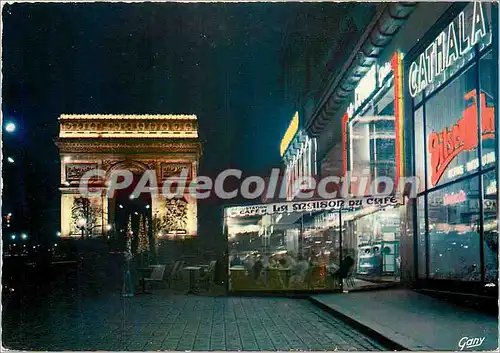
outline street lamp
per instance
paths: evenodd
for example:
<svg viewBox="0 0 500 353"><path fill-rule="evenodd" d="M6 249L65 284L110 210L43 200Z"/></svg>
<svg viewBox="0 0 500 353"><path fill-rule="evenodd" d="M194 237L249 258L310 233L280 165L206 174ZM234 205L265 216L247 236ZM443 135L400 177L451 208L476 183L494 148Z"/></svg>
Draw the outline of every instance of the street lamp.
<svg viewBox="0 0 500 353"><path fill-rule="evenodd" d="M81 229L82 233L82 238L84 238L84 232L87 222L88 221L84 218L79 218L77 222L77 226Z"/></svg>
<svg viewBox="0 0 500 353"><path fill-rule="evenodd" d="M61 232L59 231L56 233L57 237L60 237L61 236Z"/></svg>
<svg viewBox="0 0 500 353"><path fill-rule="evenodd" d="M8 122L5 126L5 131L9 133L13 133L16 129L16 127L15 123L11 122Z"/></svg>
<svg viewBox="0 0 500 353"><path fill-rule="evenodd" d="M21 238L24 240L25 240L29 237L28 236L26 233L22 233L24 234L21 234Z"/></svg>

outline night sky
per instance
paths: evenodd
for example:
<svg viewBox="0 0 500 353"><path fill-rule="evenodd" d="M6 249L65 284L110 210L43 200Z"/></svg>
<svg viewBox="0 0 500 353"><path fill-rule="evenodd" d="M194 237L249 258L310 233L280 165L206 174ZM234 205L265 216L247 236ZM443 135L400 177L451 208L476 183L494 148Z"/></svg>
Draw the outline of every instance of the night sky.
<svg viewBox="0 0 500 353"><path fill-rule="evenodd" d="M69 4L16 4L3 6L3 118L17 122L19 130L16 136L4 141L4 149L22 160L22 165L16 161L25 185L31 231L52 232L59 222L59 179L60 167L57 147L53 143L58 133L57 119L60 114L97 113L109 114L186 113L197 115L204 152L200 167L200 175L211 175L228 167L242 168L245 173L264 173L279 162L279 143L295 110L294 104L285 101L280 76L279 50L287 20L293 17L302 6L316 6L311 4L147 4ZM200 206L199 235L203 234L204 228L219 228L220 207L213 205Z"/></svg>

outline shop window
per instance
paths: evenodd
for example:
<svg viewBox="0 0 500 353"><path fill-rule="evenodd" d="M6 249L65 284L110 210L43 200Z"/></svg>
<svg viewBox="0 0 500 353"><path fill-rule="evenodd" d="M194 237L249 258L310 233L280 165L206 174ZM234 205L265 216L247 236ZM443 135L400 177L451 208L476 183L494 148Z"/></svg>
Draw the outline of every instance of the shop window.
<svg viewBox="0 0 500 353"><path fill-rule="evenodd" d="M370 170L370 137L369 125L363 122L352 122L350 128L350 156L351 166L350 170L356 173L361 173L366 170Z"/></svg>
<svg viewBox="0 0 500 353"><path fill-rule="evenodd" d="M424 129L423 108L419 108L415 113L414 127L415 147L415 175L419 181L419 187L418 192L422 192L425 188L425 184L426 180L425 175L425 143L424 138L425 134Z"/></svg>
<svg viewBox="0 0 500 353"><path fill-rule="evenodd" d="M466 71L441 91L426 102L426 133L427 155L427 189L443 184L472 173L478 171L477 132L477 108L475 103L476 67L474 66Z"/></svg>
<svg viewBox="0 0 500 353"><path fill-rule="evenodd" d="M395 133L394 110L394 95L392 81L391 81L377 100L369 104L362 115L355 117L350 124L350 142L351 140L350 160L352 160L351 169L354 173L362 173L367 170L372 178L386 176L395 179Z"/></svg>
<svg viewBox="0 0 500 353"><path fill-rule="evenodd" d="M487 55L480 60L480 81L481 93L480 97L481 115L481 121L482 137L481 141L482 145L482 165L484 169L495 165L495 152L496 144L495 121L495 89L498 84L494 84L494 71L497 67L498 63L494 62L491 50Z"/></svg>
<svg viewBox="0 0 500 353"><path fill-rule="evenodd" d="M228 232L229 266L229 287L231 291L263 291L332 290L339 289L339 285L330 274L339 268L340 256L339 218L337 213L309 214L292 213L273 216L267 215L262 217L226 218ZM346 227L342 230L346 233Z"/></svg>
<svg viewBox="0 0 500 353"><path fill-rule="evenodd" d="M497 196L498 194L496 173L494 170L483 175L483 228L485 272L485 282L498 282L498 228L497 205Z"/></svg>
<svg viewBox="0 0 500 353"><path fill-rule="evenodd" d="M426 252L426 239L425 241L426 233L426 229L425 206L425 201L424 196L420 196L417 201L417 259L418 265L417 272L418 278L424 279L427 277L426 268L426 263L427 259Z"/></svg>
<svg viewBox="0 0 500 353"><path fill-rule="evenodd" d="M481 279L480 250L478 227L480 219L479 206L480 194L478 188L478 177L473 177L428 194L429 250L429 278L469 281L477 281Z"/></svg>
<svg viewBox="0 0 500 353"><path fill-rule="evenodd" d="M352 213L353 218L351 225L354 230L353 239L345 239L343 245L345 249L349 249L350 253L355 254L356 267L355 271L357 275L362 275L364 279L379 278L394 279L399 276L400 262L399 244L400 236L400 214L399 209L390 209L382 210L363 216L357 216L356 213Z"/></svg>

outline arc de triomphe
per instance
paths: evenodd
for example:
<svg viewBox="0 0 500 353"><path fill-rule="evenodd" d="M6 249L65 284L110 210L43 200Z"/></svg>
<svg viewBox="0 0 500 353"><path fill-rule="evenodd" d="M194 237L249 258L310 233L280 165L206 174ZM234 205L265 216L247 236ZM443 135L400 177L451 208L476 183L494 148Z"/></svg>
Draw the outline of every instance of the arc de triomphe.
<svg viewBox="0 0 500 353"><path fill-rule="evenodd" d="M98 178L89 182L93 190L102 190L101 196L92 196L84 198L93 210L92 229L85 230L93 236L104 235L113 228L115 221L116 200L106 196L106 184L109 179L109 174L112 170L123 169L129 170L136 176L140 176L147 170L155 170L157 178L157 185L161 188L162 182L167 178L177 176L184 167L188 170L188 186L191 179L196 177L201 150L201 145L198 139L197 119L196 115L61 115L59 119L60 131L56 144L60 150L61 168L61 237L80 236L82 226L75 217L75 208L83 198L79 191L80 178L89 170L100 169L106 172L106 180ZM179 229L175 229L175 233L197 235L197 203L185 189L184 197L180 200L184 204L173 212L170 208L178 201L168 200L159 192L148 200L147 209L151 208L151 214L168 219L174 214L179 218L179 210L184 213L180 219L173 220Z"/></svg>

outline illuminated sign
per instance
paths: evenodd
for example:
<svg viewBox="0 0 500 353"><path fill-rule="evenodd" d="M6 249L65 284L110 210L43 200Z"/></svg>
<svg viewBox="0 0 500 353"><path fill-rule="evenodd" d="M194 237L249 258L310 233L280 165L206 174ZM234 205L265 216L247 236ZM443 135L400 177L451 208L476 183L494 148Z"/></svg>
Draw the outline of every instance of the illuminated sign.
<svg viewBox="0 0 500 353"><path fill-rule="evenodd" d="M410 65L409 74L409 87L410 95L414 97L427 87L427 85L433 82L435 78L456 62L460 58L467 54L475 44L487 34L487 24L484 17L483 4L479 2L474 2L473 6L467 8L459 14L460 15L443 30L418 58ZM467 13L466 19L466 11L470 12L472 7L472 13Z"/></svg>
<svg viewBox="0 0 500 353"><path fill-rule="evenodd" d="M386 207L391 206L395 207L402 204L403 200L399 197L391 196L370 196L372 197L354 198L342 198L321 200L309 201L285 202L279 203L244 206L238 206L226 208L225 213L227 218L233 218L259 216L277 214L299 212L314 212L335 210L336 211L344 210L350 208L361 208L370 209L370 207Z"/></svg>
<svg viewBox="0 0 500 353"><path fill-rule="evenodd" d="M403 74L403 57L400 52L396 51L392 57L390 65L394 74L394 111L395 133L395 147L396 169L395 179L397 185L399 182L400 177L404 175L404 98L403 81L404 83Z"/></svg>
<svg viewBox="0 0 500 353"><path fill-rule="evenodd" d="M378 68L378 82L381 86L387 76L389 76L392 71L393 71L392 62L391 60L391 62L387 62L383 65Z"/></svg>
<svg viewBox="0 0 500 353"><path fill-rule="evenodd" d="M370 96L377 88L376 77L376 65L373 65L366 74L360 81L355 90L354 110L357 110Z"/></svg>
<svg viewBox="0 0 500 353"><path fill-rule="evenodd" d="M390 75L393 70L392 62L388 62L380 66L375 64L371 66L367 73L365 74L356 87L354 94L354 103L350 104L347 110L347 113L350 119L354 114L370 97L383 83L386 78Z"/></svg>
<svg viewBox="0 0 500 353"><path fill-rule="evenodd" d="M449 169L447 173L448 179L451 179L462 175L466 172L471 172L479 168L479 158L475 158L464 165L459 165L453 168ZM483 155L481 159L484 166L495 162L495 152L490 152L484 155Z"/></svg>
<svg viewBox="0 0 500 353"><path fill-rule="evenodd" d="M432 132L429 137L428 144L428 149L430 154L431 174L431 182L434 187L437 184L444 172L457 155L464 151L469 151L478 147L478 127L477 120L476 91L472 90L463 97L467 101L472 99L473 104L466 108L463 112L463 116L459 119L457 123L450 128L446 127L440 132ZM482 140L494 138L495 134L494 108L486 106L486 98L484 93L481 93L480 101L482 116ZM468 168L473 168L474 164L468 166Z"/></svg>
<svg viewBox="0 0 500 353"><path fill-rule="evenodd" d="M443 204L446 205L451 205L461 203L465 201L466 201L467 197L465 192L462 189L461 191L457 193L458 194L453 193L449 195L445 195L443 199Z"/></svg>
<svg viewBox="0 0 500 353"><path fill-rule="evenodd" d="M497 192L497 185L496 181L493 181L487 186L486 191L486 195L490 195L498 193Z"/></svg>
<svg viewBox="0 0 500 353"><path fill-rule="evenodd" d="M293 139L293 138L297 132L299 127L299 117L298 112L296 112L280 144L280 155L283 156L287 148Z"/></svg>

